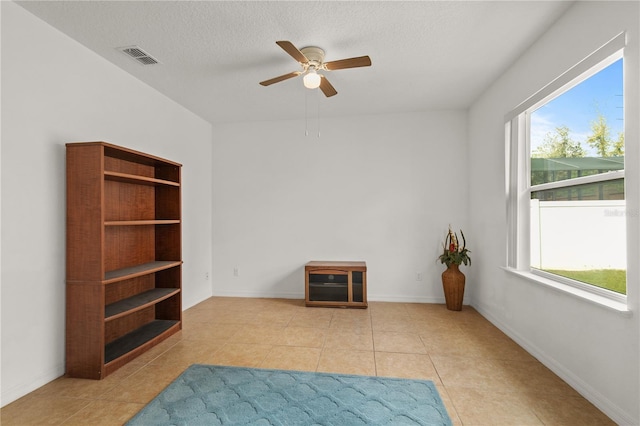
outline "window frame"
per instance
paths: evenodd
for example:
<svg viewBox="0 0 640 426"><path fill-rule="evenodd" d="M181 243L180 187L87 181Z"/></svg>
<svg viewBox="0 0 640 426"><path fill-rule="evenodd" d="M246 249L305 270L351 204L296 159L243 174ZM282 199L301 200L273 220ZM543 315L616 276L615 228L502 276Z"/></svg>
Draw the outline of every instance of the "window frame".
<svg viewBox="0 0 640 426"><path fill-rule="evenodd" d="M531 112L586 80L620 59L624 59L624 50L627 35L623 32L618 35L523 102L505 116L505 146L506 182L505 189L506 197L507 237L506 270L531 280L612 308L619 311L628 311L627 296L589 284L530 267L530 220L529 215L532 189L538 190L572 186L582 183L624 178L626 174L624 170L531 186L530 181L531 168L530 161L530 118ZM627 199L626 179L625 181L625 203Z"/></svg>

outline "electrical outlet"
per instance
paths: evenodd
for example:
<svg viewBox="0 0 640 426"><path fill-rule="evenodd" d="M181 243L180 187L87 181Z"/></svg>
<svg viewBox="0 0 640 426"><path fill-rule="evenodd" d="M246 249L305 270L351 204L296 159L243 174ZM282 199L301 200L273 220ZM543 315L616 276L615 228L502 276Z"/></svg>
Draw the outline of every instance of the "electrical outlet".
<svg viewBox="0 0 640 426"><path fill-rule="evenodd" d="M239 270L236 266L233 271L233 275L236 277L240 276L239 275Z"/></svg>
<svg viewBox="0 0 640 426"><path fill-rule="evenodd" d="M205 280L209 280L209 272L205 272L204 276L205 278Z"/></svg>
<svg viewBox="0 0 640 426"><path fill-rule="evenodd" d="M416 275L416 281L422 281L423 277L423 274L421 272L417 272Z"/></svg>

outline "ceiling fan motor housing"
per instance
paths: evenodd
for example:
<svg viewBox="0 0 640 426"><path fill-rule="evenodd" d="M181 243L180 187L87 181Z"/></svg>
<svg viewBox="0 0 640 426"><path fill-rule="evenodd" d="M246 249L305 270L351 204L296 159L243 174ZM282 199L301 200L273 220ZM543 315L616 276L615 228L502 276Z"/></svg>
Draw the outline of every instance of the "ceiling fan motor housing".
<svg viewBox="0 0 640 426"><path fill-rule="evenodd" d="M308 65L313 66L317 69L319 69L324 60L325 53L323 49L313 46L310 46L299 49L308 60Z"/></svg>

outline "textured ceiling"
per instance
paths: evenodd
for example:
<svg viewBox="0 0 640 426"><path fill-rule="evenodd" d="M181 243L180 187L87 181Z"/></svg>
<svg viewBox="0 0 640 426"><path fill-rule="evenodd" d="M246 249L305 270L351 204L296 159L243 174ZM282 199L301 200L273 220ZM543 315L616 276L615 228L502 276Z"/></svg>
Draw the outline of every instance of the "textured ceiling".
<svg viewBox="0 0 640 426"><path fill-rule="evenodd" d="M324 115L372 114L421 110L466 108L530 45L572 4L566 1L384 1L372 2L296 1L223 2L215 1L27 1L18 4L105 58L212 123L302 118L310 104ZM314 45L325 49L327 61L365 55L371 56L372 67L333 71L326 74L339 94L330 99L304 88L300 77L266 87L258 85L260 81L301 69L299 65L274 43L278 40L289 40L299 48ZM115 48L137 44L162 63L144 67L123 54Z"/></svg>

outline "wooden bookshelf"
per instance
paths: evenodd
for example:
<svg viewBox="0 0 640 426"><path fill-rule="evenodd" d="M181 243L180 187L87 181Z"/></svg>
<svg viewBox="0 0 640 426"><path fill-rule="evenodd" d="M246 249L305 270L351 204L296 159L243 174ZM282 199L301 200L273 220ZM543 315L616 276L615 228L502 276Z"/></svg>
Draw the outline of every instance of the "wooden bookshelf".
<svg viewBox="0 0 640 426"><path fill-rule="evenodd" d="M70 377L101 379L181 329L181 275L181 164L105 142L67 143L67 233L66 256L66 370Z"/></svg>

